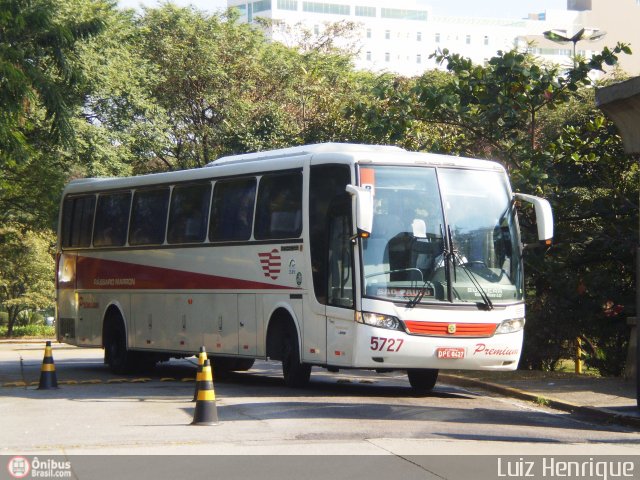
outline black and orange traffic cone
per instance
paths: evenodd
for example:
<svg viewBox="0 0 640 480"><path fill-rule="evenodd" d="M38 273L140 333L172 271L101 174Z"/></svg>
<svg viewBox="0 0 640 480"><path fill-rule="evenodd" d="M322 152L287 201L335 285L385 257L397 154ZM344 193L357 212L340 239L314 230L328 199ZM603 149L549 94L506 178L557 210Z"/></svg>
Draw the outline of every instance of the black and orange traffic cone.
<svg viewBox="0 0 640 480"><path fill-rule="evenodd" d="M52 354L51 341L47 341L41 370L38 390L51 389L57 389L58 387L55 366Z"/></svg>
<svg viewBox="0 0 640 480"><path fill-rule="evenodd" d="M200 383L202 380L202 370L204 363L207 359L207 355L205 346L201 346L198 356L198 366L195 384L195 388L194 395L192 400L194 403L197 399L198 392L200 388Z"/></svg>
<svg viewBox="0 0 640 480"><path fill-rule="evenodd" d="M193 422L190 425L218 425L217 409L212 377L210 360L206 359L202 368L202 379L198 392Z"/></svg>

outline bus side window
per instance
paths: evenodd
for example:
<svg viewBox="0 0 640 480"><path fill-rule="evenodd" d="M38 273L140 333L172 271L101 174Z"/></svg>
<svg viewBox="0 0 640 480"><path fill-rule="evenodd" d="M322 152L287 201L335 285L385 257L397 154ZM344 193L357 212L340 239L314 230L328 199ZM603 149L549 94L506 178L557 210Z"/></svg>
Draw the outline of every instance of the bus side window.
<svg viewBox="0 0 640 480"><path fill-rule="evenodd" d="M209 241L218 241L249 240L251 236L256 190L256 178L246 178L244 179L224 180L216 182L214 190L209 232Z"/></svg>
<svg viewBox="0 0 640 480"><path fill-rule="evenodd" d="M258 196L254 235L256 239L273 239L298 238L302 231L302 176L300 172L292 172L281 174L267 174L261 178L258 192Z"/></svg>
<svg viewBox="0 0 640 480"><path fill-rule="evenodd" d="M129 212L131 201L131 192L122 192L124 193L105 194L101 194L98 199L94 229L93 244L97 247L121 246L125 245L127 237L127 230L129 222Z"/></svg>
<svg viewBox="0 0 640 480"><path fill-rule="evenodd" d="M63 248L76 247L90 247L92 234L93 222L96 201L94 195L85 195L87 196L71 197L64 198L63 207L61 235L61 244Z"/></svg>
<svg viewBox="0 0 640 480"><path fill-rule="evenodd" d="M135 191L132 208L129 241L129 245L159 245L164 243L165 235L166 221L168 213L169 196L170 190L166 187L141 190Z"/></svg>
<svg viewBox="0 0 640 480"><path fill-rule="evenodd" d="M167 241L172 244L181 243L200 243L205 240L208 220L209 207L211 196L211 183L206 184L186 185L182 185L174 187L170 202L169 225L167 235Z"/></svg>

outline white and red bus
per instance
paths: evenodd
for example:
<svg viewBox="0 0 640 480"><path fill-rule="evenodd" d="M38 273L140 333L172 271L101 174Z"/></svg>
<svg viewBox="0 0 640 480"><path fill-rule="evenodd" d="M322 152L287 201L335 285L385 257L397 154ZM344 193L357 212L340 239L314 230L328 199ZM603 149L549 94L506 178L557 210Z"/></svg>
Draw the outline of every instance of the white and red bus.
<svg viewBox="0 0 640 480"><path fill-rule="evenodd" d="M204 168L125 178L99 178L71 181L64 190L59 221L57 284L57 337L62 343L105 348L105 360L116 373L175 357L190 356L204 344L217 369L247 370L256 358L281 360L286 384L299 387L309 380L312 365L334 370L350 368L407 370L411 386L424 391L434 387L439 369L515 370L521 353L525 319L522 250L515 207L517 198L535 205L539 240L550 241L553 229L550 206L544 199L512 193L504 168L495 162L423 153L412 153L396 147L334 144L304 146L221 158Z"/></svg>

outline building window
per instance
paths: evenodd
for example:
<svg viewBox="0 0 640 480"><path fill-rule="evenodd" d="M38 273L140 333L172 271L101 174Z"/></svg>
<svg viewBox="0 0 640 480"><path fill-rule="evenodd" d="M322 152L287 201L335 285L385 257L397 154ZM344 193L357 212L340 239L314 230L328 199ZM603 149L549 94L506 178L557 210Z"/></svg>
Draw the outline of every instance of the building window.
<svg viewBox="0 0 640 480"><path fill-rule="evenodd" d="M390 54L389 52L385 52L385 62L389 62L390 60Z"/></svg>
<svg viewBox="0 0 640 480"><path fill-rule="evenodd" d="M357 16L370 17L376 17L376 9L375 7L363 6L355 6L355 15Z"/></svg>
<svg viewBox="0 0 640 480"><path fill-rule="evenodd" d="M416 59L416 63L420 64L422 63L422 59L421 54L417 54Z"/></svg>
<svg viewBox="0 0 640 480"><path fill-rule="evenodd" d="M489 38L488 36L484 36L484 45L489 45Z"/></svg>
<svg viewBox="0 0 640 480"><path fill-rule="evenodd" d="M247 5L245 4L241 4L243 5L239 5L231 7L237 9L241 17L247 15Z"/></svg>
<svg viewBox="0 0 640 480"><path fill-rule="evenodd" d="M320 31L319 25L314 25L313 29L314 31L314 35L319 35Z"/></svg>
<svg viewBox="0 0 640 480"><path fill-rule="evenodd" d="M263 11L267 11L271 10L271 0L262 0L254 2L253 3L253 13L255 13Z"/></svg>
<svg viewBox="0 0 640 480"><path fill-rule="evenodd" d="M436 33L435 36L435 41L436 43L440 43L440 33Z"/></svg>
<svg viewBox="0 0 640 480"><path fill-rule="evenodd" d="M367 51L366 54L366 59L367 61L371 61L372 57L371 51Z"/></svg>
<svg viewBox="0 0 640 480"><path fill-rule="evenodd" d="M391 36L391 34L390 30L386 30L385 33L385 39L389 40Z"/></svg>
<svg viewBox="0 0 640 480"><path fill-rule="evenodd" d="M286 10L297 11L298 4L297 0L277 0L277 8L281 10Z"/></svg>
<svg viewBox="0 0 640 480"><path fill-rule="evenodd" d="M466 44L471 44L471 35L466 35Z"/></svg>
<svg viewBox="0 0 640 480"><path fill-rule="evenodd" d="M366 33L366 38L372 38L372 32L371 28L367 28Z"/></svg>
<svg viewBox="0 0 640 480"><path fill-rule="evenodd" d="M327 3L313 2L309 2L305 1L303 4L303 11L313 13L333 14L340 15L350 15L350 5Z"/></svg>
<svg viewBox="0 0 640 480"><path fill-rule="evenodd" d="M420 31L416 33L416 40L419 42L423 41L422 40L422 34Z"/></svg>
<svg viewBox="0 0 640 480"><path fill-rule="evenodd" d="M409 20L415 20L426 21L428 13L426 10L409 10L399 9L381 8L381 17L384 18L394 19Z"/></svg>

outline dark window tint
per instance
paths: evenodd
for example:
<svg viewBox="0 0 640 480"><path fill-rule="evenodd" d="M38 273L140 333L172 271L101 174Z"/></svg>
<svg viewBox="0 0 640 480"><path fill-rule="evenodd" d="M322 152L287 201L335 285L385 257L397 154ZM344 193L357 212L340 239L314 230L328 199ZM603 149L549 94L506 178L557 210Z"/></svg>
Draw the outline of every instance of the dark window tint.
<svg viewBox="0 0 640 480"><path fill-rule="evenodd" d="M256 190L256 178L248 178L222 181L217 182L214 189L209 236L211 241L249 240L251 232Z"/></svg>
<svg viewBox="0 0 640 480"><path fill-rule="evenodd" d="M104 194L99 196L96 211L96 215L93 242L94 246L122 246L126 243L130 204L131 200L131 192L126 193Z"/></svg>
<svg viewBox="0 0 640 480"><path fill-rule="evenodd" d="M162 244L164 241L170 191L169 188L161 188L157 189L141 190L135 192L133 201L129 239L129 245L145 245Z"/></svg>
<svg viewBox="0 0 640 480"><path fill-rule="evenodd" d="M322 304L327 304L328 266L329 226L329 213L336 208L335 205L348 196L345 190L347 184L351 182L350 168L345 165L320 165L311 167L309 202L309 215L310 245L313 279L314 289L317 300Z"/></svg>
<svg viewBox="0 0 640 480"><path fill-rule="evenodd" d="M90 196L66 197L63 203L63 208L61 232L61 243L63 248L74 247L89 247L91 244L91 238L93 223L93 218L95 207L95 195L88 195Z"/></svg>
<svg viewBox="0 0 640 480"><path fill-rule="evenodd" d="M332 204L329 214L329 225L328 234L329 238L328 261L328 304L340 307L353 308L354 304L353 285L353 269L351 237L352 230L351 225L351 200L346 194L342 200Z"/></svg>
<svg viewBox="0 0 640 480"><path fill-rule="evenodd" d="M190 243L203 242L206 237L207 224L211 194L211 184L195 184L193 185L183 185L174 187L171 199L169 222L167 237L168 243Z"/></svg>
<svg viewBox="0 0 640 480"><path fill-rule="evenodd" d="M299 237L302 229L302 176L300 172L292 172L283 174L271 174L263 176L260 181L258 196L256 216L255 239L278 239Z"/></svg>

